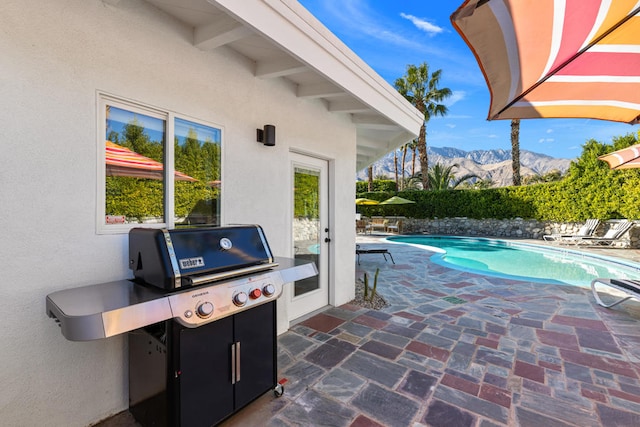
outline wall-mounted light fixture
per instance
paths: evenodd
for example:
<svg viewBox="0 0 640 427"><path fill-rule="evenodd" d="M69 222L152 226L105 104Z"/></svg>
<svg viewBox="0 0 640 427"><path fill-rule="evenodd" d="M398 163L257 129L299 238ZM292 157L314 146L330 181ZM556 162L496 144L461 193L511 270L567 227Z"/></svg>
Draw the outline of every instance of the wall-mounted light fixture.
<svg viewBox="0 0 640 427"><path fill-rule="evenodd" d="M257 129L257 142L260 142L267 146L275 146L276 142L275 137L275 126L267 124L268 125L264 125L264 129Z"/></svg>

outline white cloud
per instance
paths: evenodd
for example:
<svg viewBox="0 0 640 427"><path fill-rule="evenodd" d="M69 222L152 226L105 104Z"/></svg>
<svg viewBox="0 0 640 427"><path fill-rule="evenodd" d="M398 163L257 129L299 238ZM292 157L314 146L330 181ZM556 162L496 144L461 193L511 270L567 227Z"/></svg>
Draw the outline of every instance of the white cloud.
<svg viewBox="0 0 640 427"><path fill-rule="evenodd" d="M486 137L491 138L496 138L499 136L495 134L490 134Z"/></svg>
<svg viewBox="0 0 640 427"><path fill-rule="evenodd" d="M555 139L553 138L540 138L538 142L541 143L551 143L555 141Z"/></svg>
<svg viewBox="0 0 640 427"><path fill-rule="evenodd" d="M446 107L450 107L457 102L466 98L466 91L452 91L452 95L443 102L448 106Z"/></svg>
<svg viewBox="0 0 640 427"><path fill-rule="evenodd" d="M448 119L471 119L475 118L474 116L470 115L457 115L453 114L455 115L450 115L444 116Z"/></svg>
<svg viewBox="0 0 640 427"><path fill-rule="evenodd" d="M444 31L444 29L433 24L424 19L416 17L410 14L400 13L401 17L410 21L419 29L425 32L430 35L435 35L440 33Z"/></svg>
<svg viewBox="0 0 640 427"><path fill-rule="evenodd" d="M553 133L553 129L547 129L546 133Z"/></svg>
<svg viewBox="0 0 640 427"><path fill-rule="evenodd" d="M456 125L454 124L448 124L444 125L452 129L456 127Z"/></svg>
<svg viewBox="0 0 640 427"><path fill-rule="evenodd" d="M388 44L392 44L403 47L407 49L420 50L423 46L414 40L398 31L389 24L383 15L376 13L367 0L347 0L339 2L332 0L326 0L322 3L338 25L339 29L337 32L348 33L352 36L363 36L376 39Z"/></svg>

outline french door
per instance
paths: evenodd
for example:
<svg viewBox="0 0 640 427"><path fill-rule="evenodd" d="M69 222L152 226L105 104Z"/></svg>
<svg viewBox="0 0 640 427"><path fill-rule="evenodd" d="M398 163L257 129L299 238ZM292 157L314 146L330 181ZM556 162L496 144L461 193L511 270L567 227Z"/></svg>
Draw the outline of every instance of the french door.
<svg viewBox="0 0 640 427"><path fill-rule="evenodd" d="M314 261L319 271L319 275L296 282L290 287L289 320L293 320L327 305L329 300L329 287L328 283L329 269L329 256L328 189L328 162L324 160L291 152L291 162L293 210L292 232L293 256L297 259Z"/></svg>

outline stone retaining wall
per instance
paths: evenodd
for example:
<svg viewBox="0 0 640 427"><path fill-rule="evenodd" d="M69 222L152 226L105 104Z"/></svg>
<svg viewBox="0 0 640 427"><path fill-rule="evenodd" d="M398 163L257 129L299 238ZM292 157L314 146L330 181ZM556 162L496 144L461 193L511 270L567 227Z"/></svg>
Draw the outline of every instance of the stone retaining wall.
<svg viewBox="0 0 640 427"><path fill-rule="evenodd" d="M421 234L460 235L468 236L531 239L542 239L544 235L557 233L568 234L576 234L583 223L566 223L546 221L526 220L520 218L510 219L473 219L461 217L462 218L424 219L402 218L402 232L406 234L413 233ZM628 246L634 248L640 248L640 227L636 226L623 236L620 240L620 246ZM596 231L595 236L601 236L618 221L612 221L602 222Z"/></svg>

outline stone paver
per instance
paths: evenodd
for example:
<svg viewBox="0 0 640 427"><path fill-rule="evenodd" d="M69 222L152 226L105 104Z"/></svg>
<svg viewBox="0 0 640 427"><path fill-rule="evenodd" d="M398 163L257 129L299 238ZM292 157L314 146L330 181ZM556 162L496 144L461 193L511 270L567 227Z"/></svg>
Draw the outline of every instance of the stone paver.
<svg viewBox="0 0 640 427"><path fill-rule="evenodd" d="M374 257L362 258L357 270L357 278L380 268L377 291L389 304L381 310L374 311L348 305L332 308L293 327L278 339L279 378L286 378L285 393L281 398L265 395L223 424L227 427L261 425L293 426L322 425L358 427L394 426L531 427L639 426L640 419L640 303L630 300L608 311L594 303L590 289L487 277L451 269L429 262L430 253L415 247L390 244L368 236L359 238L361 246L385 247L393 253L396 265ZM616 257L617 249L601 253Z"/></svg>

